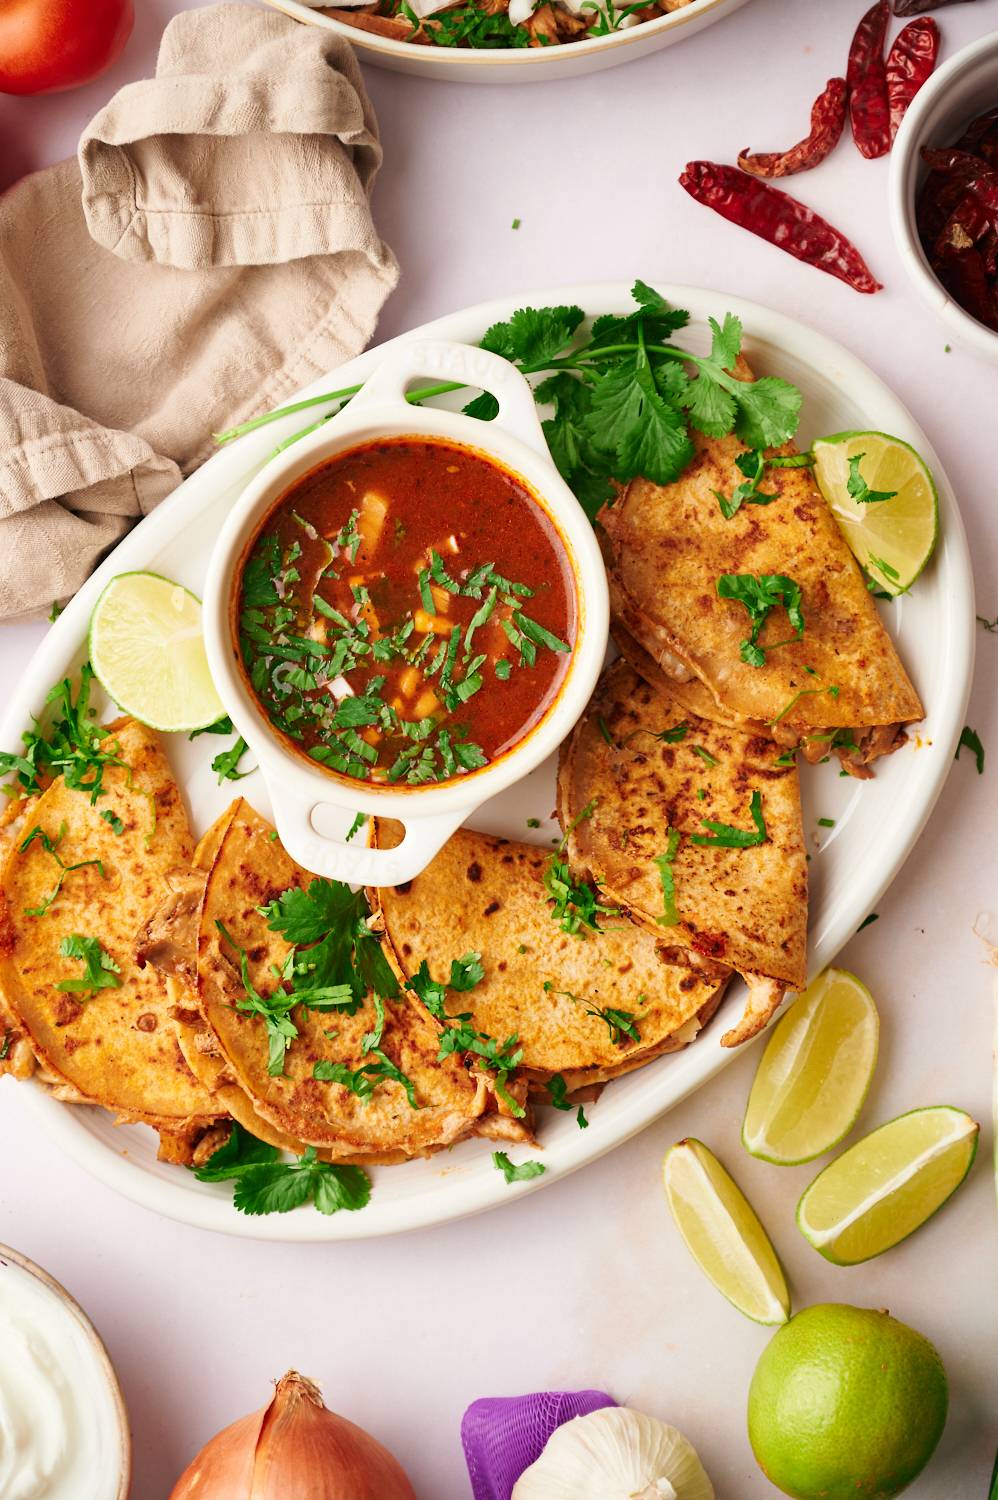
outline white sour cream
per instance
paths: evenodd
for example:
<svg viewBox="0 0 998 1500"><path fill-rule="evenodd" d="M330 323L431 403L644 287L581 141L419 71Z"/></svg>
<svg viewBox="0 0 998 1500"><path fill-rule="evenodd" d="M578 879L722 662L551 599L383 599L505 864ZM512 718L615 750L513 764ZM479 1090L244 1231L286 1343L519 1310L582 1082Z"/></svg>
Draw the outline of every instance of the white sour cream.
<svg viewBox="0 0 998 1500"><path fill-rule="evenodd" d="M40 1279L0 1254L0 1495L5 1500L118 1500L122 1458L118 1411L104 1365L92 1334L72 1307Z"/></svg>

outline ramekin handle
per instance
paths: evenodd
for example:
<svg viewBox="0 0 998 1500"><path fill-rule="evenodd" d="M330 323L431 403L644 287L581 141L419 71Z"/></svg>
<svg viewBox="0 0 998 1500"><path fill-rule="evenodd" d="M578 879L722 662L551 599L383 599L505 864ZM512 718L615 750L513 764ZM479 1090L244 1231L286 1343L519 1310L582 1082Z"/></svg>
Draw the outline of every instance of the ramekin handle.
<svg viewBox="0 0 998 1500"><path fill-rule="evenodd" d="M353 414L368 406L409 408L404 395L414 380L432 379L441 383L450 382L486 391L496 399L499 409L493 424L509 433L546 459L550 458L531 388L524 376L506 359L478 347L448 340L419 339L402 343L387 355L345 410Z"/></svg>
<svg viewBox="0 0 998 1500"><path fill-rule="evenodd" d="M302 798L284 788L269 785L278 835L286 851L298 864L317 875L351 884L378 887L396 886L411 880L423 871L454 831L465 821L472 809L464 807L449 814L413 817L406 821L391 814L393 820L403 823L406 835L402 843L391 849L370 848L360 841L366 836L362 828L356 836L356 842L347 842L317 832L312 818L318 808L326 805L320 797Z"/></svg>

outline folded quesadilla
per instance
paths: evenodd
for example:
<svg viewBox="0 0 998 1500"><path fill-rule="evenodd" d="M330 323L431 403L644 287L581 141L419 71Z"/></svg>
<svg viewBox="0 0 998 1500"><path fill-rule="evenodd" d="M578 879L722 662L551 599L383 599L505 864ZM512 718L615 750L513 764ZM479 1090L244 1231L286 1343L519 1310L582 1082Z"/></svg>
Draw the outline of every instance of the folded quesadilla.
<svg viewBox="0 0 998 1500"><path fill-rule="evenodd" d="M527 1127L516 1119L499 1128L487 1114L488 1090L483 1076L470 1073L459 1055L441 1056L438 1029L399 987L368 924L365 900L339 883L317 879L291 861L265 821L242 800L234 804L201 843L199 864L140 936L138 950L144 960L171 972L182 1044L200 1077L210 1081L232 1115L258 1136L294 1151L313 1145L329 1160L398 1161L430 1153L474 1133L528 1139ZM284 1012L283 1042L264 1016ZM282 1004L285 993L298 997L291 1006Z"/></svg>
<svg viewBox="0 0 998 1500"><path fill-rule="evenodd" d="M161 1155L176 1160L188 1159L193 1142L219 1112L215 1099L195 1081L178 1048L163 980L154 970L141 970L132 953L132 935L169 891L168 872L191 861L192 841L181 796L155 735L132 720L111 724L105 746L119 762L104 766L103 792L93 804L85 791L69 788L60 776L42 795L11 805L5 836L6 852L0 877L0 1002L15 1026L4 1050L18 1077L36 1073L60 1100L103 1105L124 1121L148 1123L161 1133Z"/></svg>
<svg viewBox="0 0 998 1500"><path fill-rule="evenodd" d="M666 951L672 936L641 931L622 912L606 911L593 915L598 927L574 926L558 883L563 857L539 847L461 829L420 875L404 885L370 892L384 926L384 936L401 978L420 992L419 973L445 985L454 962L469 953L479 956L484 975L471 989L448 994L448 1012L468 1014L475 1029L503 1043L511 1040L521 1056L519 1065L536 1090L560 1073L570 1091L607 1080L690 1042L717 1007L729 970L708 963L691 967L680 950ZM378 828L379 842L389 842L389 829Z"/></svg>
<svg viewBox="0 0 998 1500"><path fill-rule="evenodd" d="M697 456L678 481L665 486L636 478L601 516L615 623L650 657L692 711L797 746L811 762L835 752L851 775L868 776L870 763L904 742L903 726L924 716L922 705L881 622L861 572L807 466L765 468L751 498L737 498L752 486L736 461L748 452L735 436L714 438L692 431ZM790 445L768 457L791 456Z"/></svg>
<svg viewBox="0 0 998 1500"><path fill-rule="evenodd" d="M772 741L695 716L665 685L658 692L622 660L606 670L586 713L562 748L559 772L559 813L573 870L594 880L607 901L619 906L662 944L677 946L693 962L742 974L750 991L745 1017L720 1039L728 1047L744 1041L763 1026L786 992L806 984L807 879L797 767Z"/></svg>

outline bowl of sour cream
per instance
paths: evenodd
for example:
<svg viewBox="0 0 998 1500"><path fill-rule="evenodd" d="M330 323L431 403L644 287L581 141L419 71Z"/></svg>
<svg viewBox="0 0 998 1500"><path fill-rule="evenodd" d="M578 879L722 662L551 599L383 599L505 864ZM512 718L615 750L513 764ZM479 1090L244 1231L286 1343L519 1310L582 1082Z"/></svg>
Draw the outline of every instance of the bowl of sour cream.
<svg viewBox="0 0 998 1500"><path fill-rule="evenodd" d="M0 1244L0 1495L5 1500L127 1500L131 1471L131 1450L127 1414L117 1377L101 1338L79 1305L51 1276L18 1252Z"/></svg>

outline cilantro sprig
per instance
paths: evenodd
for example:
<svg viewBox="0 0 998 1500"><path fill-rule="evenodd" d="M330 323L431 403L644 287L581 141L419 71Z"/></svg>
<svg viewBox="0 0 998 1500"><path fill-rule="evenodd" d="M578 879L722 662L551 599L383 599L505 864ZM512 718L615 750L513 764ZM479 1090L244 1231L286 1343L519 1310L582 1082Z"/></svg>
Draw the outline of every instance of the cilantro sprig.
<svg viewBox="0 0 998 1500"><path fill-rule="evenodd" d="M397 981L368 922L369 910L363 891L354 892L342 882L316 878L306 888L290 887L259 910L271 931L280 933L291 946L284 963L273 975L274 987L264 995L254 984L249 973L249 956L220 921L215 923L224 942L231 948L238 962L243 995L234 1002L237 1010L264 1022L268 1046L268 1073L273 1077L283 1075L286 1052L300 1034L292 1012L299 1006L304 1011L356 1013L368 992L387 1000L396 1000L401 992Z"/></svg>
<svg viewBox="0 0 998 1500"><path fill-rule="evenodd" d="M319 1212L328 1215L342 1210L356 1211L366 1206L370 1199L371 1185L369 1175L361 1167L328 1163L318 1160L315 1148L309 1146L297 1161L283 1160L276 1148L259 1140L233 1121L229 1139L214 1152L203 1166L193 1169L195 1177L202 1182L234 1181L233 1204L238 1211L250 1215L288 1212L311 1201Z"/></svg>
<svg viewBox="0 0 998 1500"><path fill-rule="evenodd" d="M672 337L689 323L689 313L671 305L649 284L637 279L631 289L635 306L628 314L598 316L587 334L584 310L577 306L523 307L487 330L481 346L514 362L523 373L548 375L535 389L536 401L554 408L542 425L555 463L591 519L613 495L613 481L623 482L640 475L663 485L677 479L694 457L689 428L717 437L733 432L752 450L778 447L792 439L799 423L801 392L776 376L740 381L731 372L742 350L742 324L733 314L708 320L712 340L709 354L697 355L672 343ZM269 422L312 407L328 407L330 417L361 388L358 384L301 401L216 435L224 443ZM493 396L477 396L464 410L477 417L493 418L497 410ZM461 388L451 381L408 392L407 400L415 402ZM443 14L455 22L465 7Z"/></svg>

